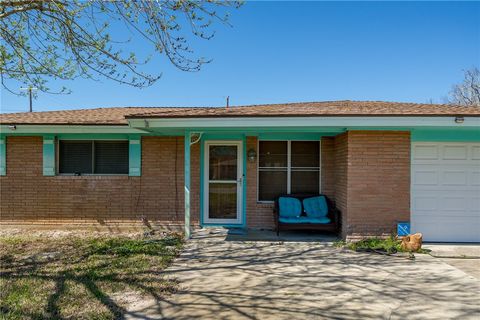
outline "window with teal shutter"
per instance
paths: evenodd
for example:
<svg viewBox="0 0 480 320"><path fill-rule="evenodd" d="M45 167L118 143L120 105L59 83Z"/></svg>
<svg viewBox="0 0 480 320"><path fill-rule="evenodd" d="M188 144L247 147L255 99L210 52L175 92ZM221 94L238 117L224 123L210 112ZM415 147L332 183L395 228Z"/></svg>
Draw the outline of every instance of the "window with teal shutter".
<svg viewBox="0 0 480 320"><path fill-rule="evenodd" d="M43 175L46 176L53 176L56 174L55 163L55 137L51 136L44 136L43 139Z"/></svg>
<svg viewBox="0 0 480 320"><path fill-rule="evenodd" d="M129 176L141 176L141 137L138 137L134 138L130 138L129 141Z"/></svg>
<svg viewBox="0 0 480 320"><path fill-rule="evenodd" d="M125 140L59 140L59 174L87 175L92 174L98 175L107 174L129 174L129 142Z"/></svg>

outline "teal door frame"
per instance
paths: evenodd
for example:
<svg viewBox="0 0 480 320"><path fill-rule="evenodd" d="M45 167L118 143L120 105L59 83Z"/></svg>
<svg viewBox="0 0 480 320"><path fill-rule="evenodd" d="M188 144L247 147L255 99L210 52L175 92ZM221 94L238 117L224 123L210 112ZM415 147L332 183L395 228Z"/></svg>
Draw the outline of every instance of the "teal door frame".
<svg viewBox="0 0 480 320"><path fill-rule="evenodd" d="M246 136L243 134L203 134L200 143L201 143L200 148L200 225L203 227L214 226L246 228L246 224L247 186L247 163ZM243 178L242 191L243 195L242 198L241 219L241 223L236 224L208 223L204 222L204 206L205 202L204 199L206 191L204 187L206 178L205 173L205 143L212 140L219 141L242 141L242 152L241 159L243 166Z"/></svg>

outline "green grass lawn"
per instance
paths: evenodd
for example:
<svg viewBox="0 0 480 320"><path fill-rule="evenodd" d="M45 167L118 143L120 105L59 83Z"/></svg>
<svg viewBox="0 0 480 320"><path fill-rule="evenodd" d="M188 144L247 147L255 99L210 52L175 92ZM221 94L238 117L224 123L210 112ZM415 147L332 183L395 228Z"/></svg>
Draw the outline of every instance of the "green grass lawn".
<svg viewBox="0 0 480 320"><path fill-rule="evenodd" d="M159 298L163 295L176 291L176 281L165 279L162 272L180 252L183 243L180 235L170 234L166 236L114 236L70 236L60 237L24 236L0 236L0 319L120 319L125 312L125 302L118 298L124 293L132 293Z"/></svg>
<svg viewBox="0 0 480 320"><path fill-rule="evenodd" d="M369 251L386 253L387 254L393 254L399 252L405 252L401 247L401 240L393 236L386 238L376 238L376 237L364 239L359 241L347 243L343 241L334 242L334 246L339 247L344 247L354 251L361 252ZM415 253L421 253L425 254L430 252L430 250L421 248L421 249Z"/></svg>

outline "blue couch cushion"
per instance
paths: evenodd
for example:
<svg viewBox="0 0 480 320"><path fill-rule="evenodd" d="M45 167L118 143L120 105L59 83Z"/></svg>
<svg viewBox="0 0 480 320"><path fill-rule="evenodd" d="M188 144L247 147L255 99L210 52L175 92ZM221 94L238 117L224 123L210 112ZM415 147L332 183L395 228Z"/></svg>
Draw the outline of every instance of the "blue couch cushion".
<svg viewBox="0 0 480 320"><path fill-rule="evenodd" d="M305 223L301 217L284 217L280 216L279 219L280 222L285 223Z"/></svg>
<svg viewBox="0 0 480 320"><path fill-rule="evenodd" d="M281 217L280 215L279 220L281 223L302 224L327 224L331 222L331 220L327 217L318 218L306 217L300 216L302 217Z"/></svg>
<svg viewBox="0 0 480 320"><path fill-rule="evenodd" d="M307 198L303 200L303 204L307 217L314 218L323 218L327 216L328 212L328 207L325 196L318 196L316 197Z"/></svg>
<svg viewBox="0 0 480 320"><path fill-rule="evenodd" d="M307 216L300 220L304 222L304 223L321 224L327 224L331 223L331 222L330 218L326 217L309 217Z"/></svg>
<svg viewBox="0 0 480 320"><path fill-rule="evenodd" d="M278 201L279 207L279 214L280 218L295 218L300 216L302 212L302 205L299 199L298 199L291 197L280 197Z"/></svg>

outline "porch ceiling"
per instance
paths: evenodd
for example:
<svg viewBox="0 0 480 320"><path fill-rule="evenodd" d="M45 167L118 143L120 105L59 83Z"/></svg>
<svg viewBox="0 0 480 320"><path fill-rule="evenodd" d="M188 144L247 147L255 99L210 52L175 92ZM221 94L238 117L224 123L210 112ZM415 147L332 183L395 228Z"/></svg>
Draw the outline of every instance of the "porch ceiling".
<svg viewBox="0 0 480 320"><path fill-rule="evenodd" d="M0 125L0 136L11 135L38 135L53 134L57 135L66 134L103 135L107 134L120 135L144 135L167 136L179 136L184 135L186 131L219 134L223 133L256 136L263 134L316 134L320 136L330 136L351 130L390 130L418 132L428 131L432 133L436 131L445 131L461 133L465 132L480 139L480 117L468 116L459 118L451 116L410 117L394 116L355 117L335 116L324 117L313 116L309 117L285 117L209 118L128 118L128 124L122 125L73 125L39 124Z"/></svg>
<svg viewBox="0 0 480 320"><path fill-rule="evenodd" d="M157 132L165 132L178 130L203 131L222 131L248 133L269 132L300 132L323 133L339 133L349 130L401 130L428 129L470 129L480 127L480 117L464 117L460 120L455 117L377 117L279 117L267 118L263 117L237 118L172 118L164 119L160 118L128 119L129 125L132 128Z"/></svg>

